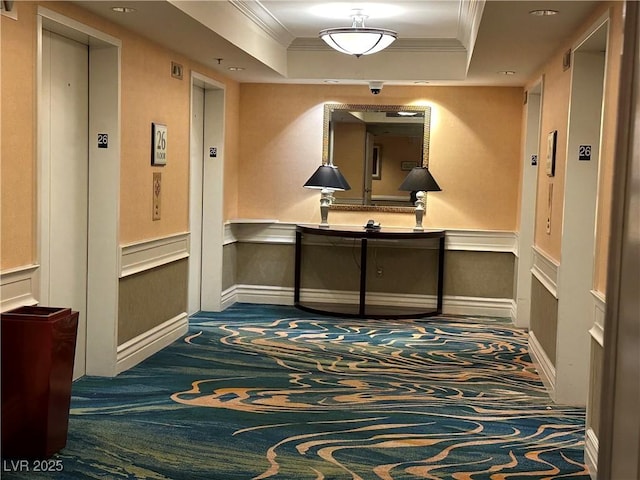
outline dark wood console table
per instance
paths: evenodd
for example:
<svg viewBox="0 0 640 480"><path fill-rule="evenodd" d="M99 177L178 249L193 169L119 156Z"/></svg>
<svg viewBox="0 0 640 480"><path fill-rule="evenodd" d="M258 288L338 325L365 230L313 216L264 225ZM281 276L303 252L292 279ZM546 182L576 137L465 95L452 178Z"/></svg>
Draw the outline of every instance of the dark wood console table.
<svg viewBox="0 0 640 480"><path fill-rule="evenodd" d="M367 230L363 228L338 226L327 228L322 228L316 225L298 225L296 229L294 293L294 305L303 310L315 313L332 314L349 317L364 318L417 318L438 315L442 313L445 245L445 232L440 230L436 231L414 231L410 229L399 229L383 228L379 230ZM438 264L436 292L436 309L426 311L422 309L392 305L387 307L378 305L372 306L367 304L367 253L369 241L386 240L392 242L402 240L419 240L431 243L438 252ZM354 311L350 312L337 303L301 301L302 264L303 260L303 239L310 239L314 236L319 237L317 241L336 239L350 239L360 248L359 279L359 304L355 313L355 306L351 307ZM332 248L330 244L326 248Z"/></svg>

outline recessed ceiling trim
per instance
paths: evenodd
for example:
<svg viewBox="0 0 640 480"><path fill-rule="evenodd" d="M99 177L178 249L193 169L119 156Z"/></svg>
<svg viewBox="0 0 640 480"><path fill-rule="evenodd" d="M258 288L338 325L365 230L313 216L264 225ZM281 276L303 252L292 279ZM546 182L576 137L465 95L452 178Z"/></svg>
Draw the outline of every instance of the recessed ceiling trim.
<svg viewBox="0 0 640 480"><path fill-rule="evenodd" d="M457 37L463 45L467 46L475 42L475 38L480 22L484 8L485 0L468 0L466 1L461 1L460 4L458 22L458 32Z"/></svg>
<svg viewBox="0 0 640 480"><path fill-rule="evenodd" d="M467 50L467 69L471 60L484 9L485 0L467 0L460 2L458 30L458 39Z"/></svg>
<svg viewBox="0 0 640 480"><path fill-rule="evenodd" d="M286 48L291 44L295 37L282 23L275 18L267 8L262 5L260 1L232 0L227 0L257 26L261 29L268 35Z"/></svg>

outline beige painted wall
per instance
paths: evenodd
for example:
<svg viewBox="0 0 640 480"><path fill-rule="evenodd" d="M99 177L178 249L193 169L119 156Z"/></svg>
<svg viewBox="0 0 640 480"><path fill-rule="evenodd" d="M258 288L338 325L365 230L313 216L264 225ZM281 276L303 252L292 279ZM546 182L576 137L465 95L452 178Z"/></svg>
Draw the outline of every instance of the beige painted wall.
<svg viewBox="0 0 640 480"><path fill-rule="evenodd" d="M30 92L35 92L35 67L31 59L35 58L36 47L35 28L35 5L22 3L19 6L20 22L1 15L1 51L0 60L1 84L0 99L2 111L1 115L0 186L1 195L0 220L0 266L3 270L33 263L35 256L35 226L36 200L34 187L36 174L35 165L35 111L35 96Z"/></svg>
<svg viewBox="0 0 640 480"><path fill-rule="evenodd" d="M311 223L319 221L319 193L301 187L321 162L323 103L398 104L428 105L432 107L430 169L444 191L430 194L424 225L428 227L480 229L515 230L518 206L523 92L522 88L398 86L388 86L375 99L364 86L339 86L242 84L240 99L240 120L242 132L240 147L238 217L243 218L267 218L290 222ZM336 224L360 225L372 216L370 212L331 211L328 222ZM376 219L389 226L412 226L415 221L410 213L376 213Z"/></svg>
<svg viewBox="0 0 640 480"><path fill-rule="evenodd" d="M601 148L597 215L594 289L604 293L606 286L606 272L608 249L608 236L610 217L613 163L615 151L615 139L619 70L620 66L619 55L622 37L622 2L604 2L585 22L531 79L529 87L544 75L544 89L542 113L539 174L538 178L535 238L535 244L552 258L561 263L560 252L562 235L564 183L569 103L570 97L571 70L562 71L562 56L591 26L604 12L610 11L609 40L605 89L605 98L603 118L603 138ZM556 173L554 177L548 177L545 172L545 166L547 134L553 130L558 130L558 137L556 163ZM547 234L546 229L548 193L550 184L554 186L551 219L551 233Z"/></svg>
<svg viewBox="0 0 640 480"><path fill-rule="evenodd" d="M238 135L238 111L239 85L223 76L73 5L63 2L41 2L44 6L122 40L122 75L120 240L122 244L184 232L189 229L188 216L190 73L194 70L224 84L226 88L225 171L225 218L236 217ZM37 4L29 2L16 2L18 21L2 17L2 126L2 143L1 270L36 263L36 184L35 180L36 158L36 18ZM165 123L168 128L168 163L166 167L151 167L150 162L150 148L151 122ZM162 171L162 219L154 222L152 218L152 175L154 171ZM184 81L173 79L170 75L170 63L173 59L184 66Z"/></svg>
<svg viewBox="0 0 640 480"><path fill-rule="evenodd" d="M564 183L566 159L567 127L571 74L570 70L563 71L562 62L562 55L554 58L547 66L544 73L544 95L541 119L538 178L536 209L535 244L553 258L559 259L562 235L563 201ZM555 176L548 176L546 172L547 147L548 135L553 131L557 131L555 166ZM550 217L550 232L546 233L546 221Z"/></svg>

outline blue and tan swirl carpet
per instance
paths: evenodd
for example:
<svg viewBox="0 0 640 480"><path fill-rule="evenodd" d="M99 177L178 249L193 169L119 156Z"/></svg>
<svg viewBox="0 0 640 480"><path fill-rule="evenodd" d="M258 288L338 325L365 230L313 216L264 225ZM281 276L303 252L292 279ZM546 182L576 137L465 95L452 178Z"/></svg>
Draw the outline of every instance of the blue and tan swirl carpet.
<svg viewBox="0 0 640 480"><path fill-rule="evenodd" d="M68 443L60 455L65 471L41 478L113 479L353 479L590 479L583 463L584 409L556 406L550 401L528 355L526 333L497 318L444 317L417 320L363 320L326 317L304 313L294 308L237 304L223 313L201 313L191 318L189 335L115 379L84 378L74 384ZM32 472L29 477L8 474L7 478L40 478Z"/></svg>

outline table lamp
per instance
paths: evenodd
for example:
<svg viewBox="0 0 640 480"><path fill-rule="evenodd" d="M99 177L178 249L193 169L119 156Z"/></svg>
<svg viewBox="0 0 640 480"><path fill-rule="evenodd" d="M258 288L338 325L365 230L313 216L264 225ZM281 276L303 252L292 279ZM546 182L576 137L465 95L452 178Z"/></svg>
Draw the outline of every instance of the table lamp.
<svg viewBox="0 0 640 480"><path fill-rule="evenodd" d="M425 196L427 191L441 191L441 189L429 171L427 167L418 166L412 169L398 189L404 191L416 192L415 208L416 224L413 231L423 231L422 222L425 210Z"/></svg>
<svg viewBox="0 0 640 480"><path fill-rule="evenodd" d="M321 189L320 209L321 211L321 222L319 227L324 228L328 228L329 224L327 223L329 207L333 200L332 192L337 191L351 190L350 186L342 174L341 174L336 166L329 164L324 164L319 167L303 186L307 188Z"/></svg>

